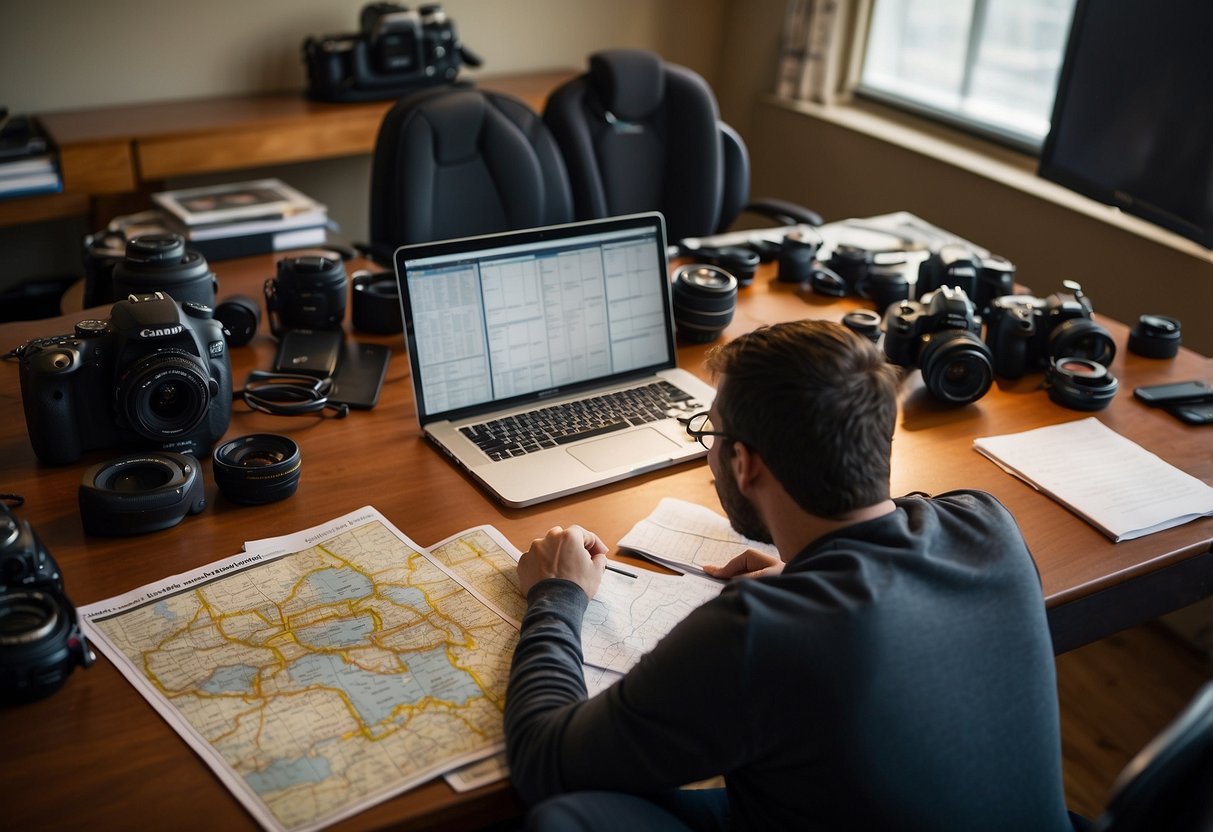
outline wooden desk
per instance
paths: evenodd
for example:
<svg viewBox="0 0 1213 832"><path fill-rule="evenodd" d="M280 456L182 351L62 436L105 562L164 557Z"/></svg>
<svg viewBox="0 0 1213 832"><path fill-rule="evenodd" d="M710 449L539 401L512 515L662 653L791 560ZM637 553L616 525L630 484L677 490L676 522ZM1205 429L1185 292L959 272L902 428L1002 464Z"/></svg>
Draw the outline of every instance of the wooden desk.
<svg viewBox="0 0 1213 832"><path fill-rule="evenodd" d="M395 100L350 103L310 102L301 91L172 101L59 111L38 115L58 147L64 186L63 193L27 199L0 200L0 225L88 214L93 197L113 197L154 190L169 178L371 153L381 120ZM474 77L477 88L508 93L525 101L535 110L541 112L550 91L576 73L571 69ZM94 216L94 225L111 218Z"/></svg>
<svg viewBox="0 0 1213 832"><path fill-rule="evenodd" d="M63 570L67 590L78 605L88 604L237 553L243 541L297 531L371 503L413 539L427 545L474 524L492 523L521 548L552 525L579 522L614 542L668 494L718 507L708 468L698 461L523 510L498 505L423 440L417 425L401 336L359 337L392 345L393 358L379 405L371 412L353 412L346 420L274 417L238 409L227 436L264 432L287 434L301 445L303 468L299 491L290 499L264 507L238 507L219 496L204 462L209 507L169 530L135 538L85 538L77 514L76 487L87 466L119 455L115 449L90 452L76 464L50 468L35 461L22 416L16 362L0 363L0 490L24 495L27 503L17 513L32 523ZM1021 430L1087 416L1050 403L1035 377L1000 385L974 405L956 409L931 402L912 376L895 438L893 493L975 487L995 493L1018 518L1039 566L1058 648L1065 649L1213 593L1210 564L1213 518L1114 545L1093 528L972 451L973 437ZM76 670L62 691L40 702L0 713L6 760L5 824L13 829L89 825L108 828L137 824L150 829L248 829L254 822L201 761L103 657L89 671ZM1138 384L1197 377L1213 378L1213 361L1185 351L1175 361L1152 361L1123 353L1126 327L1105 321L1122 350L1113 368L1123 390L1098 419L1205 481L1213 481L1213 430L1190 427L1136 402L1129 393ZM340 830L476 828L521 810L509 786L500 783L460 796L436 780L336 825ZM772 281L765 273L741 294L740 310L726 334L731 337L764 324L804 317L839 319L860 300L830 302ZM221 298L238 291L258 295L261 282L275 271L273 255L216 263ZM78 317L0 325L0 349L6 351L32 337L67 332ZM234 379L270 364L275 347L264 328L250 346L233 349ZM682 345L678 355L683 366L701 372L705 346Z"/></svg>

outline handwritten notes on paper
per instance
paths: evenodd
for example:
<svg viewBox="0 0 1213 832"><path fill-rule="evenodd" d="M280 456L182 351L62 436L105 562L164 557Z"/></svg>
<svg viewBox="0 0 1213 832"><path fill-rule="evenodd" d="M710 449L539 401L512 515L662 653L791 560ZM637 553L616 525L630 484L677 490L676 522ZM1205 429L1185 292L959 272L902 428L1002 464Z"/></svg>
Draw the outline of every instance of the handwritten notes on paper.
<svg viewBox="0 0 1213 832"><path fill-rule="evenodd" d="M977 438L973 447L1006 470L1071 509L1117 543L1186 523L1203 516L1213 516L1213 487L1179 469L1102 424L1097 418L1089 418L1008 435Z"/></svg>

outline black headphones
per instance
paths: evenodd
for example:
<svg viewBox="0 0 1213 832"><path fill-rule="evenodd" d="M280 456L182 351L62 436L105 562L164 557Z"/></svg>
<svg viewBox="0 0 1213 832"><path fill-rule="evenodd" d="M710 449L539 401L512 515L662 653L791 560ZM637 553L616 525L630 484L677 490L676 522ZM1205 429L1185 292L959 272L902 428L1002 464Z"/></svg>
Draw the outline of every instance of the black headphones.
<svg viewBox="0 0 1213 832"><path fill-rule="evenodd" d="M348 415L349 405L330 401L328 397L332 388L332 377L318 378L314 376L279 373L254 369L248 375L245 386L236 394L251 408L268 414L286 416L316 414L324 416L326 409L333 409L335 418L343 418Z"/></svg>

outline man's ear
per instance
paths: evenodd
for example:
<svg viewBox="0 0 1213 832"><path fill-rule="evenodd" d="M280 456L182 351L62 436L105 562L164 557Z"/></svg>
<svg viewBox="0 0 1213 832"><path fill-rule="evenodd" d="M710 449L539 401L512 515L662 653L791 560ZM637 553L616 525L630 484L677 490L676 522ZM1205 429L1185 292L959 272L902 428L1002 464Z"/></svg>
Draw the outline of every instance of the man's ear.
<svg viewBox="0 0 1213 832"><path fill-rule="evenodd" d="M736 441L733 445L730 463L736 484L744 496L759 477L766 472L766 467L759 453L754 449L740 441Z"/></svg>

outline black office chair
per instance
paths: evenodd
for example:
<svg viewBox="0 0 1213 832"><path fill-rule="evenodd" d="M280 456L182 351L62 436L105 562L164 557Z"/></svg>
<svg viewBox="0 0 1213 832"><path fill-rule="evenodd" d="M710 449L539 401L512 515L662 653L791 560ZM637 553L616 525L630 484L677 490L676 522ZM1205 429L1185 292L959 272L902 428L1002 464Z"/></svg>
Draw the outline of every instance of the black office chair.
<svg viewBox="0 0 1213 832"><path fill-rule="evenodd" d="M1206 684L1179 716L1141 751L1134 758L1122 772L1115 783L1106 809L1094 825L1075 824L1080 829L1086 828L1101 832L1206 832L1213 829L1213 681Z"/></svg>
<svg viewBox="0 0 1213 832"><path fill-rule="evenodd" d="M568 222L573 218L570 186L559 150L539 116L524 102L505 94L477 90L468 85L453 85L409 95L395 104L381 123L373 158L368 254L381 263L391 263L391 253L398 245Z"/></svg>
<svg viewBox="0 0 1213 832"><path fill-rule="evenodd" d="M591 54L588 72L568 81L552 93L545 107L544 119L561 148L573 188L574 205L578 220L657 209L665 215L669 240L712 234L727 229L744 209L763 214L782 224L805 222L819 226L823 220L815 212L787 202L772 200L749 203L749 158L742 138L719 118L715 96L704 79L687 68L665 62L656 54L647 50L617 49Z"/></svg>

